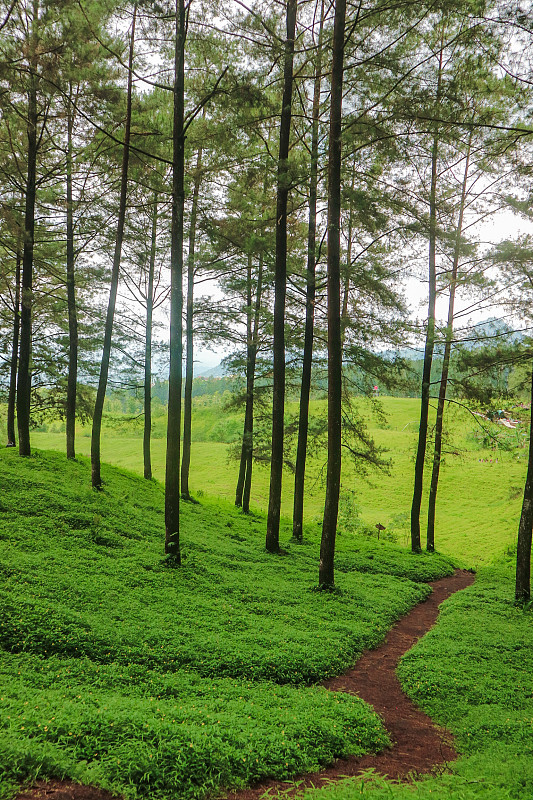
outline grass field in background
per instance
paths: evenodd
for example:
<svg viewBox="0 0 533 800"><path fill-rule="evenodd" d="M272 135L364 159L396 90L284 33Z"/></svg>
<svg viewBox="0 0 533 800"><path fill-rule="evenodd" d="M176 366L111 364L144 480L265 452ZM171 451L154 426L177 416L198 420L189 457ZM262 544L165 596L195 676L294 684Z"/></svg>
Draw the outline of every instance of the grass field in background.
<svg viewBox="0 0 533 800"><path fill-rule="evenodd" d="M438 550L460 558L468 567L487 563L515 541L526 467L527 449L498 450L480 449L474 438L483 432L475 418L463 409L452 406L447 417L449 430L453 431L444 447L448 452L442 465L437 511L436 545ZM385 425L371 415L368 403L361 404L369 429L377 444L387 448L392 464L390 474L375 471L366 479L358 475L349 458L344 455L341 496L340 526L352 524L358 513L362 523L372 528L379 522L403 545L409 541L409 522L419 408L417 399L380 397L386 417ZM233 501L238 467L237 461L228 459L228 444L220 441L193 441L190 483L193 493L199 491ZM142 441L139 429L134 433L106 429L102 438L102 460L142 474ZM310 459L306 488L305 519L309 522L321 522L324 493L324 459ZM268 503L269 469L257 464L254 468L251 506L265 511ZM222 425L223 410L218 407L197 409L196 435L201 438L216 425ZM33 432L34 447L65 451L65 434ZM153 475L158 480L164 480L165 439L160 437L152 440ZM291 517L293 477L287 470L284 477L282 514ZM79 432L76 451L87 456L90 452L89 430ZM494 434L518 440L520 433L510 432L497 425L482 421ZM312 411L317 414L324 406L324 402L314 401ZM235 415L228 415L227 427L236 428ZM426 498L430 473L429 465L425 477ZM421 522L425 528L424 504Z"/></svg>

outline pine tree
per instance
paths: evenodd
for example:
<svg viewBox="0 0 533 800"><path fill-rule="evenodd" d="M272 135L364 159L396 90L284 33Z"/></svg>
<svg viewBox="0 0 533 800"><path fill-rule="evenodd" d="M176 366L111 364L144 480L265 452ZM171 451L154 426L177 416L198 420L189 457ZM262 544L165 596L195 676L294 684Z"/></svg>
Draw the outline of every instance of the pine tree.
<svg viewBox="0 0 533 800"><path fill-rule="evenodd" d="M272 416L272 451L266 539L266 550L272 553L279 552L279 532L283 463L284 430L285 378L285 320L287 237L287 209L289 190L289 175L288 164L292 110L293 70L297 6L297 0L286 0L286 36L284 52L284 78L278 161L276 216L276 245L275 290L273 332L273 393Z"/></svg>
<svg viewBox="0 0 533 800"><path fill-rule="evenodd" d="M328 457L325 502L320 552L319 587L334 587L334 562L341 470L341 425L342 359L340 291L340 224L341 202L341 136L346 4L345 0L336 0L332 49L331 94L328 163L328 251L327 255L328 327Z"/></svg>
<svg viewBox="0 0 533 800"><path fill-rule="evenodd" d="M108 376L112 343L113 325L118 287L121 257L127 202L128 174L132 112L133 63L134 56L135 32L137 6L135 6L132 19L128 65L127 102L124 132L120 196L110 290L107 310L102 357L100 367L100 373L93 417L91 440L91 475L93 488L98 489L102 487L100 452L102 419Z"/></svg>

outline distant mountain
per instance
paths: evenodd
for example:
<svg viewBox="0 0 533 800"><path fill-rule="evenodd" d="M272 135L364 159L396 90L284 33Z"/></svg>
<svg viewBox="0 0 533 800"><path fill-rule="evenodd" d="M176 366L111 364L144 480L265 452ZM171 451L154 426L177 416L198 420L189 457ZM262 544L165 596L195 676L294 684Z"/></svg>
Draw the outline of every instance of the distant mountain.
<svg viewBox="0 0 533 800"><path fill-rule="evenodd" d="M459 342L468 349L487 343L490 344L492 339L495 346L499 340L508 343L510 342L515 343L521 341L524 337L524 332L520 330L514 330L505 322L496 318L490 318L475 325L472 334Z"/></svg>
<svg viewBox="0 0 533 800"><path fill-rule="evenodd" d="M220 378L227 377L228 373L222 362L216 366L206 370L199 373L194 377L201 378Z"/></svg>

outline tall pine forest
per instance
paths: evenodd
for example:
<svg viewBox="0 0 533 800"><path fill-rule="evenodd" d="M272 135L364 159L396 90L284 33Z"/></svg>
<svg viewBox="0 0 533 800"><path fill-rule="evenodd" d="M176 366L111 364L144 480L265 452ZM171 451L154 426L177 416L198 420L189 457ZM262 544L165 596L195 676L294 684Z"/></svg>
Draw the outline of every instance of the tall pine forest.
<svg viewBox="0 0 533 800"><path fill-rule="evenodd" d="M533 434L533 362L531 353L533 94L533 15L530 2L467 0L364 2L202 0L118 3L113 0L15 0L0 3L0 382L5 444L27 460L33 455L32 433L43 420L64 420L66 459L76 461L78 431L90 429L92 490L105 493L100 457L106 402L119 391L142 399L144 478L152 481L151 438L155 386L164 386L166 455L161 553L169 567L180 570L183 539L180 524L184 508L199 501L191 482L194 363L206 348L221 354L232 390L227 409L239 409L242 421L232 449L239 466L234 506L249 515L255 469L269 469L265 549L273 559L286 553L279 537L282 494L293 490L292 542L302 543L308 459L321 452L323 505L320 552L316 552L316 588L335 591L335 549L344 471L348 463L377 483L389 467L387 454L370 435L356 399L364 397L379 416L381 396L418 396L417 448L413 458L409 548L414 555L440 548L436 520L440 467L446 455L446 416L455 403L485 421L519 397L523 424ZM533 499L533 443L531 439L517 538L515 602L529 603ZM514 376L512 389L497 383L502 374Z"/></svg>

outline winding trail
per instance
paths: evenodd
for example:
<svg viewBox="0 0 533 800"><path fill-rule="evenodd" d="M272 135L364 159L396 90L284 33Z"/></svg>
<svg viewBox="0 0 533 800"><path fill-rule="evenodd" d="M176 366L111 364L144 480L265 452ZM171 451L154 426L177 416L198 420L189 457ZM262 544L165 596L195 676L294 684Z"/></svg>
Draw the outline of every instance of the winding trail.
<svg viewBox="0 0 533 800"><path fill-rule="evenodd" d="M415 706L403 692L396 674L396 667L400 659L436 622L440 604L452 594L474 583L474 574L458 570L452 575L429 583L433 590L426 600L418 604L392 627L382 644L377 649L364 652L354 667L342 675L321 684L331 690L356 694L369 703L382 718L393 742L393 747L379 753L339 760L319 772L304 775L294 779L294 787L287 781L267 781L247 789L232 792L226 796L227 800L256 800L270 790L274 795L279 789L291 794L305 787L319 787L344 777L352 776L369 769L393 779L401 779L413 774L430 772L440 766L444 766L457 757L451 734L435 725L430 718Z"/></svg>
<svg viewBox="0 0 533 800"><path fill-rule="evenodd" d="M436 622L440 604L452 594L472 584L475 579L473 573L457 570L453 575L429 583L433 591L426 600L418 604L392 627L383 643L377 649L364 652L354 667L342 675L322 683L327 689L357 694L372 706L381 716L393 742L393 747L376 754L337 760L333 765L318 772L296 777L293 781L266 781L247 789L231 792L226 795L225 800L257 800L267 792L275 795L279 789L292 795L306 787L319 787L345 777L357 775L364 770L372 769L392 779L401 779L413 774L429 772L454 760L456 756L451 735L437 726L406 697L396 676L396 667L399 660ZM67 781L40 782L19 794L17 800L114 800L110 793L95 787L84 786Z"/></svg>

